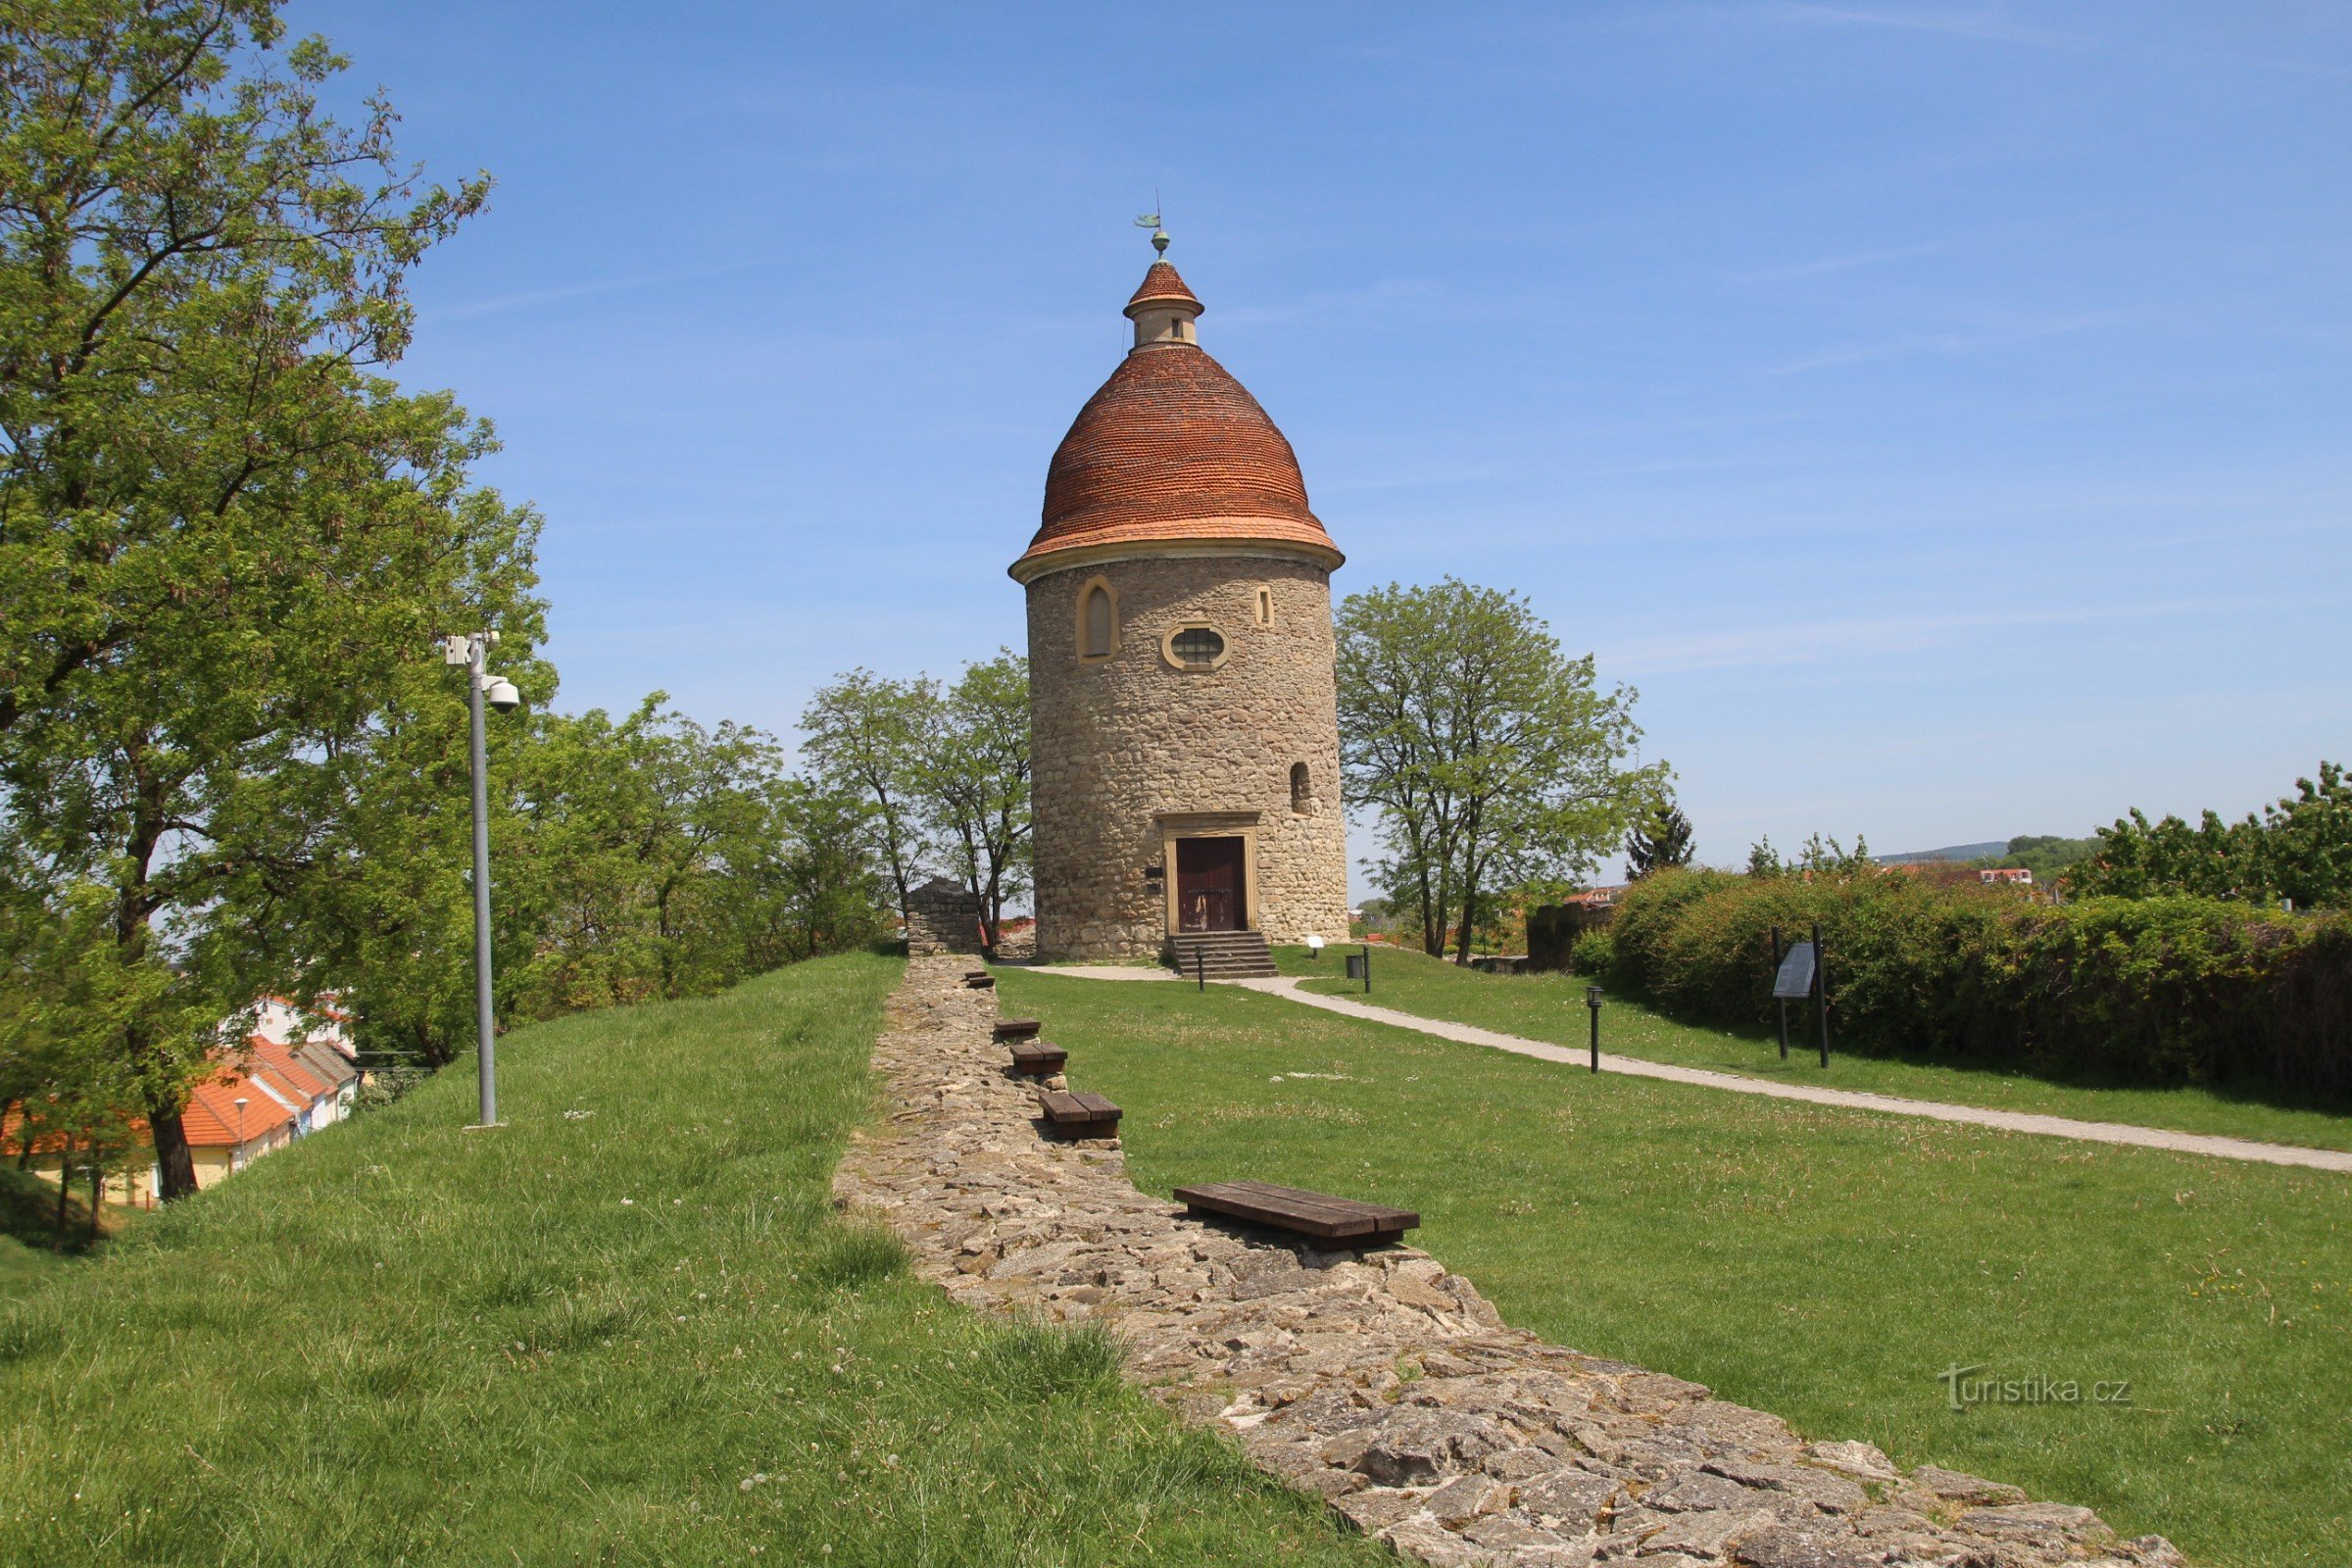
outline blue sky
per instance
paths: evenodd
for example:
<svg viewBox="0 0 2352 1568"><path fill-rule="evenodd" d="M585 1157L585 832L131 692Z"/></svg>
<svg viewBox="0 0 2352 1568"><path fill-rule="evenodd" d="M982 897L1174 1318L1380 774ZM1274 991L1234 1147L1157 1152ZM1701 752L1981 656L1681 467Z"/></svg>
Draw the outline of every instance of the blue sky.
<svg viewBox="0 0 2352 1568"><path fill-rule="evenodd" d="M1524 591L1568 646L1640 690L1647 755L1672 761L1705 859L1740 861L1753 838L1864 833L1881 852L2097 826L2127 808L2247 810L2352 745L2352 9L2325 4L1287 6L549 5L300 2L292 24L330 35L404 112L403 149L448 178L484 167L500 181L490 211L422 269L410 384L452 387L507 443L483 477L547 514L543 564L566 706L622 705L659 686L690 712L789 730L810 687L845 667L942 672L1022 636L1021 594L1003 573L1035 526L1047 458L1127 340L1118 309L1151 257L1131 220L1160 196L1209 350L1252 389L1297 446L1316 509L1349 558L1337 590L1456 576Z"/></svg>

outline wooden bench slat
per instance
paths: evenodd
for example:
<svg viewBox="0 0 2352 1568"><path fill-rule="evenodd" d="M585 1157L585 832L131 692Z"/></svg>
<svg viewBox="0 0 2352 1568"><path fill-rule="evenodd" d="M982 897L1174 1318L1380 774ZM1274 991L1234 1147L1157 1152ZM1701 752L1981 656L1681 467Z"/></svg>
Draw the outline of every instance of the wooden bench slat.
<svg viewBox="0 0 2352 1568"><path fill-rule="evenodd" d="M1114 1129L1123 1114L1117 1106L1100 1095L1042 1090L1037 1093L1041 1111L1047 1120L1059 1128Z"/></svg>
<svg viewBox="0 0 2352 1568"><path fill-rule="evenodd" d="M1253 1181L1214 1184L1237 1193L1250 1195L1277 1203L1293 1203L1314 1205L1348 1214L1389 1216L1409 1215L1413 1212L1392 1206Z"/></svg>
<svg viewBox="0 0 2352 1568"><path fill-rule="evenodd" d="M1044 1076L1061 1069L1066 1062L1067 1053L1062 1048L1038 1040L1021 1040L1010 1043L1012 1062L1016 1071L1027 1075Z"/></svg>
<svg viewBox="0 0 2352 1568"><path fill-rule="evenodd" d="M1000 1018L993 1026L994 1037L1001 1042L1037 1036L1043 1027L1041 1021L1033 1018Z"/></svg>
<svg viewBox="0 0 2352 1568"><path fill-rule="evenodd" d="M1175 1197L1190 1207L1217 1212L1328 1240L1346 1240L1364 1237L1393 1239L1420 1224L1420 1216L1414 1211L1257 1182L1207 1183L1176 1190Z"/></svg>

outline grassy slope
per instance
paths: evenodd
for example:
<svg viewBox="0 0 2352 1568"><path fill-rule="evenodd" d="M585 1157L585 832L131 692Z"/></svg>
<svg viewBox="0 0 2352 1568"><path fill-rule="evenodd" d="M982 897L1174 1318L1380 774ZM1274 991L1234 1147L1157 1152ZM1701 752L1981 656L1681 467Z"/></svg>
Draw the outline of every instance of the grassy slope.
<svg viewBox="0 0 2352 1568"><path fill-rule="evenodd" d="M2205 1565L2343 1564L2352 1552L2352 1180L1802 1106L1561 1067L1335 1016L1234 988L1113 984L1000 971L1006 1009L1037 1014L1071 1054L1073 1080L1123 1104L1131 1169L1154 1191L1197 1179L1261 1178L1412 1206L1427 1220L1416 1239L1477 1281L1511 1321L1561 1343L1700 1380L1823 1437L1870 1439L1909 1464L1932 1460L2026 1484L2040 1495L2094 1505L2127 1532L2163 1530ZM2131 1409L2047 1404L1948 1411L1937 1374L1953 1363L1988 1363L1998 1375L2132 1381Z"/></svg>
<svg viewBox="0 0 2352 1568"><path fill-rule="evenodd" d="M69 1194L64 1250L56 1250L56 1184L8 1164L0 1164L0 1301L8 1300L86 1262L144 1218L142 1212L108 1203L101 1216L101 1233L94 1245L90 1239L86 1189Z"/></svg>
<svg viewBox="0 0 2352 1568"><path fill-rule="evenodd" d="M1229 1446L1182 1430L1119 1383L1107 1341L982 1322L907 1277L894 1241L843 1228L830 1214L826 1182L850 1127L871 1110L863 1063L898 964L860 956L799 966L710 1001L584 1015L515 1034L501 1049L503 1132L467 1133L473 1073L462 1063L400 1103L271 1157L0 1312L0 1563L473 1564L1371 1562L1372 1547L1335 1533L1319 1508L1257 1478Z"/></svg>
<svg viewBox="0 0 2352 1568"><path fill-rule="evenodd" d="M1809 1035L1810 1010L1791 1009L1791 1058L1781 1061L1776 1037L1733 1034L1679 1024L1636 1003L1611 998L1604 1008L1604 1050L1663 1062L1780 1080L1967 1104L2335 1149L2352 1149L2352 1115L2268 1103L2200 1087L2157 1089L2074 1086L2012 1072L1856 1055L1833 1050L1831 1068L1823 1072ZM1581 1048L1589 1042L1585 979L1565 974L1491 975L1413 953L1378 948L1373 956L1374 1004L1425 1017L1455 1021ZM1361 986L1335 977L1342 965L1333 954L1311 961L1301 947L1276 950L1284 973L1323 977L1306 988L1329 994L1360 994Z"/></svg>

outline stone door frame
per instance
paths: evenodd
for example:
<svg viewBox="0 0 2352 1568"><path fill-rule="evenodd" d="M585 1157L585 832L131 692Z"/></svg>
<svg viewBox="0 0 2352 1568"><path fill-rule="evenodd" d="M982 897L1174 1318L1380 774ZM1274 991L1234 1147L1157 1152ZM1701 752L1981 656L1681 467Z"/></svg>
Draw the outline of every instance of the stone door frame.
<svg viewBox="0 0 2352 1568"><path fill-rule="evenodd" d="M1176 848L1180 839L1239 837L1242 841L1243 907L1241 929L1260 931L1260 878L1257 845L1261 811L1241 811L1162 812L1154 817L1160 836L1164 931L1170 939L1181 931Z"/></svg>

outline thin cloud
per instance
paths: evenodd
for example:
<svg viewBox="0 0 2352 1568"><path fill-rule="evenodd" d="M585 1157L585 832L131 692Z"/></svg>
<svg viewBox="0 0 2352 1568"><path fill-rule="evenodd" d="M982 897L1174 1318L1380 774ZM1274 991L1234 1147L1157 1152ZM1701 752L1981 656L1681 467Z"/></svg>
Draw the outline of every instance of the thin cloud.
<svg viewBox="0 0 2352 1568"><path fill-rule="evenodd" d="M1740 282L1774 282L1850 270L1950 250L1962 243L1956 239L1861 252L1730 274L1733 280Z"/></svg>
<svg viewBox="0 0 2352 1568"><path fill-rule="evenodd" d="M1226 308L1219 313L1224 320L1253 323L1279 322L1360 310L1368 306L1411 299L1422 300L1439 297L1446 292L1440 284L1426 280L1400 279L1380 282L1351 290L1303 296L1283 305Z"/></svg>
<svg viewBox="0 0 2352 1568"><path fill-rule="evenodd" d="M1889 615L1761 626L1634 643L1617 648L1609 662L1630 673L1668 673L1721 667L1810 663L1832 656L1878 655L1914 652L1950 642L1971 633L2011 628L2079 625L2165 617L2209 616L2241 612L2269 603L2247 598L2166 601L2047 611L1993 611L1956 614Z"/></svg>
<svg viewBox="0 0 2352 1568"><path fill-rule="evenodd" d="M2352 74L2313 59L2249 54L2226 50L2191 51L2158 45L2138 36L2103 38L2025 25L1995 12L1890 11L1814 3L1807 0L1787 0L1770 8L1767 14L1803 24L1865 27L1935 34L2042 49L2099 53L2115 57L2192 64L2207 68L2225 66L2338 80L2352 79Z"/></svg>
<svg viewBox="0 0 2352 1568"><path fill-rule="evenodd" d="M1880 341L1839 346L1780 365L1762 368L1758 373L1780 376L1926 354L1961 356L2015 347L2111 324L2122 318L2110 312L1972 331L1957 330L1908 334Z"/></svg>
<svg viewBox="0 0 2352 1568"><path fill-rule="evenodd" d="M1997 15L1984 12L1964 13L1916 11L1891 12L1790 1L1774 7L1775 14L1796 21L1831 25L1853 25L1937 33L1994 42L2025 44L2037 47L2078 49L2096 47L2096 40L2021 25Z"/></svg>
<svg viewBox="0 0 2352 1568"><path fill-rule="evenodd" d="M656 287L738 272L768 265L777 258L758 257L710 267L580 283L555 288L527 291L420 311L419 323L468 318L595 295Z"/></svg>

